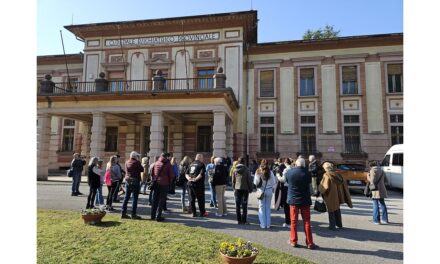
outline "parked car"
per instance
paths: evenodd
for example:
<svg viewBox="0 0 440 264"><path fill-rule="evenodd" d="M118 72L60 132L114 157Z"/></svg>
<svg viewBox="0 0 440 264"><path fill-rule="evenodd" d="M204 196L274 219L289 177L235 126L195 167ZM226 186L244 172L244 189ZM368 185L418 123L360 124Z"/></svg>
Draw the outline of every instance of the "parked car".
<svg viewBox="0 0 440 264"><path fill-rule="evenodd" d="M349 189L352 190L361 190L363 191L367 182L367 176L368 170L365 165L361 164L351 164L347 163L335 164L334 162L328 161L326 161L333 164L336 172L340 174L346 181Z"/></svg>
<svg viewBox="0 0 440 264"><path fill-rule="evenodd" d="M365 165L359 164L337 164L336 167L336 172L342 175L343 177L347 182L348 188L351 190L364 190L365 186L367 182L367 169Z"/></svg>
<svg viewBox="0 0 440 264"><path fill-rule="evenodd" d="M381 166L385 174L388 185L391 188L398 188L403 189L403 162L404 158L403 149L403 144L398 144L393 146L388 150L383 159L381 163Z"/></svg>

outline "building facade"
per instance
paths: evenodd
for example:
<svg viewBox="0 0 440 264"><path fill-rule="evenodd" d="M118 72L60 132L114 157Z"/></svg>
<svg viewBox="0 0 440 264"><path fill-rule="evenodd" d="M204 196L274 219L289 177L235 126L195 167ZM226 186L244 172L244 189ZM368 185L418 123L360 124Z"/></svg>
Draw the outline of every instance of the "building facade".
<svg viewBox="0 0 440 264"><path fill-rule="evenodd" d="M284 157L295 157L300 154L316 154L323 160L363 163L367 160L380 160L391 145L403 142L403 33L347 37L322 40L257 43L257 11L242 12L149 20L65 26L84 43L84 52L80 54L41 56L37 57L37 111L38 117L37 178L45 180L49 172L69 166L73 151L88 156L100 156L106 160L117 152L124 160L133 149L146 156L154 157L165 151L171 152L179 161L185 154L194 157L196 153L203 153L207 161L211 155L235 158L243 156L253 159Z"/></svg>

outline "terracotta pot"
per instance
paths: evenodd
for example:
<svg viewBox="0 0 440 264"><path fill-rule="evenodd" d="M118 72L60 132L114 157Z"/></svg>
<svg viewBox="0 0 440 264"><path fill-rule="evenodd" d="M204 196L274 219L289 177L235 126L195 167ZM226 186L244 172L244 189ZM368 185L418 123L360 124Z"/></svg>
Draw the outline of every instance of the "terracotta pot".
<svg viewBox="0 0 440 264"><path fill-rule="evenodd" d="M232 257L227 256L220 252L221 257L224 263L235 264L252 264L256 258L258 256L256 255L252 255L254 256L240 258Z"/></svg>
<svg viewBox="0 0 440 264"><path fill-rule="evenodd" d="M89 224L93 224L100 223L102 218L106 215L106 212L102 212L104 213L97 214L81 215L81 216L84 221L84 223Z"/></svg>

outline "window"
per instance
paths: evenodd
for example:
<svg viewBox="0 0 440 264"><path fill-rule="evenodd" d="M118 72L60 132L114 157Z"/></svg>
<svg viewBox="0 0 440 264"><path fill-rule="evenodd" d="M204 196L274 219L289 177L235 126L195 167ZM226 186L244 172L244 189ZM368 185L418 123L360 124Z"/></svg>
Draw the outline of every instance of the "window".
<svg viewBox="0 0 440 264"><path fill-rule="evenodd" d="M360 125L360 120L359 115L345 115L343 116L344 126L344 134L345 148L345 152L350 153L360 153L361 151Z"/></svg>
<svg viewBox="0 0 440 264"><path fill-rule="evenodd" d="M274 71L272 70L262 70L264 71L260 71L260 97L274 97Z"/></svg>
<svg viewBox="0 0 440 264"><path fill-rule="evenodd" d="M391 114L390 117L390 123L391 139L391 143L392 145L399 144L403 144L403 114Z"/></svg>
<svg viewBox="0 0 440 264"><path fill-rule="evenodd" d="M63 132L62 139L62 146L61 151L73 151L74 147L74 134L75 124L75 120L69 119L64 119L63 122L63 127L62 134Z"/></svg>
<svg viewBox="0 0 440 264"><path fill-rule="evenodd" d="M301 152L305 154L309 154L317 152L316 147L316 133L315 116L301 116L300 118L301 126L300 124L301 134Z"/></svg>
<svg viewBox="0 0 440 264"><path fill-rule="evenodd" d="M147 156L150 150L150 127L148 126L144 126L143 129L143 148L144 156Z"/></svg>
<svg viewBox="0 0 440 264"><path fill-rule="evenodd" d="M212 137L211 126L198 126L197 129L197 152L211 152L212 150Z"/></svg>
<svg viewBox="0 0 440 264"><path fill-rule="evenodd" d="M121 79L113 79L109 81L110 87L112 92L122 92L123 90L124 85L124 81Z"/></svg>
<svg viewBox="0 0 440 264"><path fill-rule="evenodd" d="M106 136L105 147L105 151L117 151L118 131L118 127L107 127L106 130Z"/></svg>
<svg viewBox="0 0 440 264"><path fill-rule="evenodd" d="M274 152L275 150L274 146L275 138L275 136L274 117L260 117L260 151L263 152Z"/></svg>
<svg viewBox="0 0 440 264"><path fill-rule="evenodd" d="M399 63L401 64L387 64L387 68L388 82L387 81L388 87L388 93L402 93L403 91L403 64Z"/></svg>
<svg viewBox="0 0 440 264"><path fill-rule="evenodd" d="M199 69L197 72L197 77L201 79L198 79L198 89L202 89L213 88L213 76L215 73L214 69Z"/></svg>
<svg viewBox="0 0 440 264"><path fill-rule="evenodd" d="M314 80L314 68L303 68L301 69L300 70L300 96L311 96L315 95Z"/></svg>
<svg viewBox="0 0 440 264"><path fill-rule="evenodd" d="M342 94L358 94L358 81L357 66L342 66Z"/></svg>
<svg viewBox="0 0 440 264"><path fill-rule="evenodd" d="M394 153L392 159L392 165L399 166L403 166L403 153Z"/></svg>
<svg viewBox="0 0 440 264"><path fill-rule="evenodd" d="M386 155L381 163L381 166L389 166L390 159L390 155L388 155L390 154Z"/></svg>

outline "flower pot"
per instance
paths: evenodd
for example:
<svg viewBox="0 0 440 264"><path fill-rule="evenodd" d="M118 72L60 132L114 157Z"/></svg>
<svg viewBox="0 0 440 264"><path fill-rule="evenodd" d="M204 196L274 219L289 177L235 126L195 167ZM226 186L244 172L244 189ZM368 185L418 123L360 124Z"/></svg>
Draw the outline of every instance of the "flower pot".
<svg viewBox="0 0 440 264"><path fill-rule="evenodd" d="M100 223L102 218L105 216L106 212L101 212L103 213L93 214L82 214L81 216L84 221L84 223L89 224L93 224Z"/></svg>
<svg viewBox="0 0 440 264"><path fill-rule="evenodd" d="M256 254L252 256L239 258L235 257L230 257L220 252L221 257L224 263L235 264L252 264L256 258L257 256L257 254Z"/></svg>

